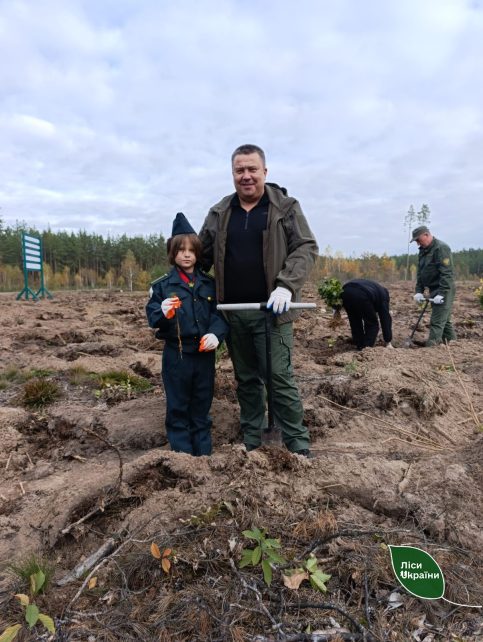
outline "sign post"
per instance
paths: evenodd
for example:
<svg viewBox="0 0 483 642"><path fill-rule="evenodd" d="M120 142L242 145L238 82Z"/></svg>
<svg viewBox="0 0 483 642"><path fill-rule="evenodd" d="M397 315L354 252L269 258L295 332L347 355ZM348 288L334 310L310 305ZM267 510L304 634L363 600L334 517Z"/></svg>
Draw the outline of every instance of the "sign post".
<svg viewBox="0 0 483 642"><path fill-rule="evenodd" d="M22 232L22 251L23 261L24 287L21 292L17 295L16 300L18 300L24 296L27 301L30 295L34 301L40 297L44 299L46 295L50 300L53 297L44 285L44 278L42 260L42 243L41 238L35 237ZM28 273L31 271L40 273L40 287L36 293L28 286Z"/></svg>

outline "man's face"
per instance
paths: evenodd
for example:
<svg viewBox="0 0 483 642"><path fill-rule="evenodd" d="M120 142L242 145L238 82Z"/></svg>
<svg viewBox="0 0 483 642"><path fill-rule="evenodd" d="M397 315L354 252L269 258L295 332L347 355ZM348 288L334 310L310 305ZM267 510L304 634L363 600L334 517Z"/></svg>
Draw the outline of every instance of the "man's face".
<svg viewBox="0 0 483 642"><path fill-rule="evenodd" d="M235 188L241 202L256 202L260 199L264 192L264 186L267 170L262 161L261 157L257 153L247 154L241 154L234 157L232 170Z"/></svg>
<svg viewBox="0 0 483 642"><path fill-rule="evenodd" d="M427 247L431 244L433 238L431 234L427 233L422 233L416 240L418 247L426 248Z"/></svg>

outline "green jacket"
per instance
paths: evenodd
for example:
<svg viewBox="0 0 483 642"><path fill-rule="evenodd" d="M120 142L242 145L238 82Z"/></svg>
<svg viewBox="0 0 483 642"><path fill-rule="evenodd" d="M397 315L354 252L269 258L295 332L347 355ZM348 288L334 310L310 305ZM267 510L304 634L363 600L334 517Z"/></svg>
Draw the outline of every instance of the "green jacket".
<svg viewBox="0 0 483 642"><path fill-rule="evenodd" d="M435 238L427 248L419 248L419 254L416 287L415 291L423 293L425 288L429 288L431 298L437 295L444 295L455 290L453 262L451 251L448 245Z"/></svg>
<svg viewBox="0 0 483 642"><path fill-rule="evenodd" d="M266 183L265 187L269 202L267 229L263 233L263 261L268 292L267 299L274 288L280 285L292 291L292 301L300 301L301 291L318 255L318 247L314 236L310 229L299 203L296 199L288 196L277 185ZM231 215L231 201L234 194L225 197L210 209L199 234L203 247L202 266L207 272L214 265L217 290L217 299L221 304L224 300L224 264L228 223ZM278 322L283 323L296 319L297 313L290 310L278 317Z"/></svg>

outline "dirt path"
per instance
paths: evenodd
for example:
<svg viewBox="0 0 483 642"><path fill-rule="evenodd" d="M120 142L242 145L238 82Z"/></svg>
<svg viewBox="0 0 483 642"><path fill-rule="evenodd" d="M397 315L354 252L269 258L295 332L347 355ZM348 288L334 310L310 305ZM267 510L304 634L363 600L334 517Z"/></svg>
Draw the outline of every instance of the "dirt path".
<svg viewBox="0 0 483 642"><path fill-rule="evenodd" d="M350 345L348 323L334 330L313 285L306 288L305 299L318 302L317 312L305 312L295 325L294 366L317 459L306 460L275 447L246 453L241 443L232 367L225 353L218 362L215 402L212 407L214 456L196 459L168 451L163 425L165 397L159 379L161 347L144 321L144 294L93 292L57 293L53 301L15 302L13 295L0 294L0 400L0 558L3 567L34 552L49 558L55 565L54 582L40 601L57 620L57 640L310 640L317 629L321 640L365 639L402 641L479 640L483 634L481 610L456 608L441 600L423 601L405 592L393 576L387 545L412 544L432 554L445 574L447 599L463 604L482 604L481 555L483 548L483 434L475 422L481 420L482 341L482 313L473 294L474 283L459 285L454 317L458 340L451 348L405 349L401 347L417 316L409 285L400 282L390 286L396 351L378 347L357 353ZM305 581L297 591L283 587L280 570L274 569L272 587L265 586L259 566L237 570L242 548L250 545L241 532L256 526L266 528L270 537L280 538L284 555L295 567L314 550L325 573L331 574L326 595L314 591ZM84 576L58 588L55 583L109 541L109 555L95 572L96 587L79 592ZM27 381L39 378L57 383L61 397L43 410L27 408L21 403ZM12 593L26 590L5 569L0 582L0 632L21 613ZM152 385L145 392L94 377L124 370ZM149 551L153 540L162 548L174 549L170 573L164 573ZM427 318L416 336L427 334ZM22 633L24 640L45 639Z"/></svg>

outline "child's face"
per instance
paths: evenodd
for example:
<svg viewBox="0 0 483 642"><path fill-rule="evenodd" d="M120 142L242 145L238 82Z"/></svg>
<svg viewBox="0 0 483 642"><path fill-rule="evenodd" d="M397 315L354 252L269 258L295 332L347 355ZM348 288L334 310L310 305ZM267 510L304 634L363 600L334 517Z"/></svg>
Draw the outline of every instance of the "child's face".
<svg viewBox="0 0 483 642"><path fill-rule="evenodd" d="M176 265L182 268L185 272L189 273L193 272L196 261L196 257L195 252L193 246L189 243L184 244L176 254L175 261Z"/></svg>

